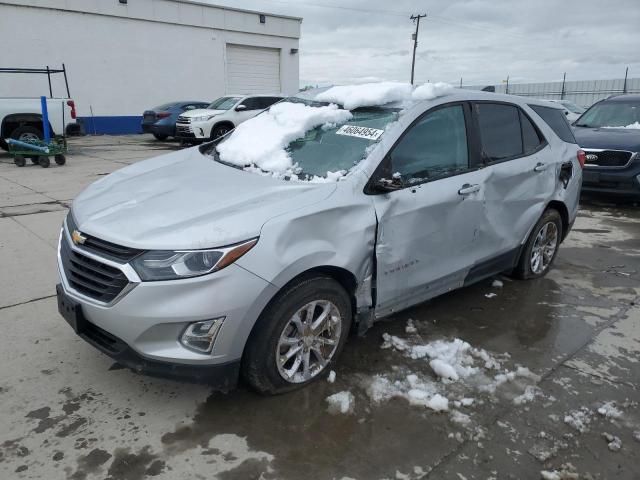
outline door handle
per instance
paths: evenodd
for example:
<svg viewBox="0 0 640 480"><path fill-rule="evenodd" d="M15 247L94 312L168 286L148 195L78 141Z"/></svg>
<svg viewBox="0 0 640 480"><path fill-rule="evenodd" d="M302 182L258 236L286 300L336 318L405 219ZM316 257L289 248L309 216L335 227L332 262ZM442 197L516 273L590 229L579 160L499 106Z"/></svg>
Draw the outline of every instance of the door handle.
<svg viewBox="0 0 640 480"><path fill-rule="evenodd" d="M472 193L476 192L480 190L480 185L478 184L464 184L458 191L459 195L468 195Z"/></svg>
<svg viewBox="0 0 640 480"><path fill-rule="evenodd" d="M548 168L548 164L538 163L537 164L534 168L534 171L537 172L541 172L547 169Z"/></svg>

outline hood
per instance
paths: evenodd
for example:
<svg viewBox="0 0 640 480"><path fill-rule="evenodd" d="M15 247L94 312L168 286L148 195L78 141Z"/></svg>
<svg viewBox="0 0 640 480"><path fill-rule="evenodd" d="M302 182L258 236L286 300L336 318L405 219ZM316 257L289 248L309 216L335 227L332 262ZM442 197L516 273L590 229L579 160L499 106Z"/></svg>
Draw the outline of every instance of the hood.
<svg viewBox="0 0 640 480"><path fill-rule="evenodd" d="M190 118L193 117L217 115L227 112L227 110L202 109L196 109L192 110L186 111L179 116Z"/></svg>
<svg viewBox="0 0 640 480"><path fill-rule="evenodd" d="M336 189L336 183L318 184L283 181L223 165L200 153L197 147L140 162L117 171L93 183L74 200L72 209L79 231L121 245L142 249L200 249L224 246L259 236L263 224L271 218L325 199Z"/></svg>
<svg viewBox="0 0 640 480"><path fill-rule="evenodd" d="M584 148L624 150L635 152L640 152L640 130L636 129L599 128L581 127L573 126L574 135L580 147Z"/></svg>

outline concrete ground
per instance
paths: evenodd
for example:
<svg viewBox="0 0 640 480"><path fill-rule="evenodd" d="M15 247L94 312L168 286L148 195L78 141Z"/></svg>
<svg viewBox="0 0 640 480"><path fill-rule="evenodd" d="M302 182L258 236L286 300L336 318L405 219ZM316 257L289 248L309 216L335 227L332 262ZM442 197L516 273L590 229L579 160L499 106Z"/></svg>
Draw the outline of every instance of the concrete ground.
<svg viewBox="0 0 640 480"><path fill-rule="evenodd" d="M640 478L640 362L640 211L633 205L585 204L548 277L536 281L488 280L434 300L375 325L364 338L351 338L336 370L335 384L323 379L299 392L265 399L242 387L226 396L202 386L140 376L122 368L77 337L57 313L54 291L56 280L56 239L70 200L90 182L121 167L178 147L142 136L73 138L67 166L16 168L7 154L0 154L0 288L0 478L106 479L343 479L504 479ZM441 382L424 359L409 357L405 346L462 338L474 348L470 375L457 382ZM378 393L374 386L405 389L408 374L428 383L450 401L448 411L440 412ZM350 391L354 400L345 413L328 412L327 396L343 391ZM529 368L500 378L499 372L515 372L518 366ZM488 355L501 365L480 361Z"/></svg>

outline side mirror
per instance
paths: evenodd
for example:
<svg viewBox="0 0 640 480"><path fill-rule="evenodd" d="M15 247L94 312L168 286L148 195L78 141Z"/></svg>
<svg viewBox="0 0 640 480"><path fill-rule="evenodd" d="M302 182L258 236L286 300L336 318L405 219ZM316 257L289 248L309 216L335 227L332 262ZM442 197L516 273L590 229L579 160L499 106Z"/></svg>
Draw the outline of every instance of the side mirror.
<svg viewBox="0 0 640 480"><path fill-rule="evenodd" d="M246 106L241 104L235 107L235 111L239 111L238 112L247 110L247 108Z"/></svg>
<svg viewBox="0 0 640 480"><path fill-rule="evenodd" d="M405 184L400 176L394 176L390 179L386 178L380 178L374 183L374 187L376 191L383 192L387 192L399 190L405 188Z"/></svg>

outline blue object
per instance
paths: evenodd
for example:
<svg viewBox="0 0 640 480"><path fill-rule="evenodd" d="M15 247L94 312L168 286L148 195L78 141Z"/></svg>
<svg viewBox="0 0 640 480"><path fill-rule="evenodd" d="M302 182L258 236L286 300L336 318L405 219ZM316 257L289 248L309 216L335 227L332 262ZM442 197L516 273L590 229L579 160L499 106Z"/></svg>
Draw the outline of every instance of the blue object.
<svg viewBox="0 0 640 480"><path fill-rule="evenodd" d="M43 153L49 153L49 148L36 145L30 143L24 142L10 138L5 141L10 145L12 145L36 151Z"/></svg>
<svg viewBox="0 0 640 480"><path fill-rule="evenodd" d="M89 135L96 134L116 135L121 134L137 134L142 133L141 126L142 116L96 116L92 117L78 117L79 123L82 123L84 133Z"/></svg>
<svg viewBox="0 0 640 480"><path fill-rule="evenodd" d="M49 144L51 140L51 136L49 128L48 112L47 107L46 96L40 96L41 104L42 118L44 137L44 143Z"/></svg>

